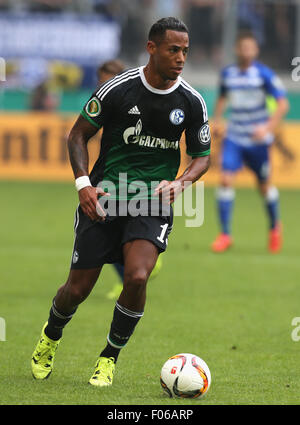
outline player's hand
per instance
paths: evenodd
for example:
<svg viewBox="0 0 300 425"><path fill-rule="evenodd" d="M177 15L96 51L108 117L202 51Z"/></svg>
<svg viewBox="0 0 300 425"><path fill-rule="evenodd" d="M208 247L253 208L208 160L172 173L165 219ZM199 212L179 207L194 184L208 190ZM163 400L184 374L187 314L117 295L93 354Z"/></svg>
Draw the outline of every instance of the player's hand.
<svg viewBox="0 0 300 425"><path fill-rule="evenodd" d="M256 127L253 133L253 135L252 137L255 142L259 142L263 141L270 132L270 128L269 128L268 124L264 124L266 125L261 125Z"/></svg>
<svg viewBox="0 0 300 425"><path fill-rule="evenodd" d="M164 202L168 204L172 204L176 199L179 194L182 193L183 190L181 182L177 180L173 181L162 180L156 188L154 192L154 196L159 196L160 199Z"/></svg>
<svg viewBox="0 0 300 425"><path fill-rule="evenodd" d="M220 138L223 135L224 131L224 124L222 120L216 119L211 123L211 131L212 137L216 138Z"/></svg>
<svg viewBox="0 0 300 425"><path fill-rule="evenodd" d="M109 193L104 192L104 190L98 187L87 186L78 192L79 197L80 205L84 213L93 221L104 221L106 216L106 215L100 204L98 201L99 194L101 196L110 196Z"/></svg>

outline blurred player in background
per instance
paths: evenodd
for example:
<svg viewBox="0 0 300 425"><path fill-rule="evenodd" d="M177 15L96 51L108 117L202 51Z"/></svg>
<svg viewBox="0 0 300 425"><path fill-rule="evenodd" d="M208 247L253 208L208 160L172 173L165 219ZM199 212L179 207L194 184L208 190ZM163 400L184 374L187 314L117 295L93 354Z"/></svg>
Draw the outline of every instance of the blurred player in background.
<svg viewBox="0 0 300 425"><path fill-rule="evenodd" d="M30 109L36 111L51 112L57 110L59 106L59 102L58 97L53 94L49 89L47 79L33 89L30 100Z"/></svg>
<svg viewBox="0 0 300 425"><path fill-rule="evenodd" d="M160 254L167 249L168 239L173 227L173 214L172 205L176 196L207 172L210 162L210 134L206 104L201 95L181 77L189 49L189 38L187 26L178 19L170 17L161 19L151 27L147 44L149 59L147 65L127 71L101 85L90 97L71 131L68 141L69 154L80 204L75 213L75 239L68 279L58 290L53 300L48 318L32 356L31 368L34 379L45 380L53 370L55 352L62 338L63 330L72 318L80 304L88 297L97 281L104 264L124 263L123 289L116 303L105 346L98 356L93 374L89 381L91 385L102 387L112 385L116 362L121 350L125 347L144 313L147 282ZM103 127L101 152L90 174L87 143ZM185 131L186 153L193 158L183 175L177 176L180 163L180 139ZM137 214L128 210L131 200L137 201L136 196L143 210ZM105 180L114 193L106 192ZM111 208L106 214L104 205L107 201ZM138 193L133 193L133 186ZM79 334L77 343L81 342Z"/></svg>
<svg viewBox="0 0 300 425"><path fill-rule="evenodd" d="M232 245L233 241L231 230L232 213L235 196L233 185L237 171L244 165L251 169L256 177L259 190L265 201L265 205L270 224L268 247L270 252L275 253L280 251L282 243L281 227L279 219L279 193L277 188L270 183L270 147L273 141L276 129L287 112L289 107L285 91L280 80L271 69L256 60L259 53L258 43L251 33L246 32L239 35L236 42L236 50L237 63L224 68L221 73L220 89L215 108L213 129L216 136L221 132L223 115L227 106L229 106L228 123L222 149L222 169L220 185L217 190L217 202L221 232L212 245L212 251L217 252L224 252ZM276 107L271 115L268 111L267 98L270 94L276 101Z"/></svg>
<svg viewBox="0 0 300 425"><path fill-rule="evenodd" d="M98 84L101 85L112 78L119 74L125 70L125 66L122 61L114 59L116 60L111 60L104 63L97 69ZM120 278L121 283L116 283L112 289L112 290L108 292L107 297L109 299L117 299L121 292L123 287L124 271L124 266L119 263L114 263L113 265L116 271ZM157 262L151 274L149 279L156 277L160 270L162 266L162 261L161 257L158 257Z"/></svg>
<svg viewBox="0 0 300 425"><path fill-rule="evenodd" d="M110 79L114 77L125 70L125 66L122 61L118 60L114 59L116 60L111 60L104 63L100 66L98 67L97 72L98 84L100 85L104 83Z"/></svg>

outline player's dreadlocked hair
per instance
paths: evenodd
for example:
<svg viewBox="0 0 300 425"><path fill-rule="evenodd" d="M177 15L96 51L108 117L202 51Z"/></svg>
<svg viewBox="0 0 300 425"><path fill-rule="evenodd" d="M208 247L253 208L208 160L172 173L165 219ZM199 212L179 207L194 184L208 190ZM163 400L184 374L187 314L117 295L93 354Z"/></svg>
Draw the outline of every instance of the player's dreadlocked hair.
<svg viewBox="0 0 300 425"><path fill-rule="evenodd" d="M151 28L149 33L148 40L152 41L158 44L161 42L164 37L167 30L171 30L175 31L188 33L189 32L187 26L180 20L174 17L167 17L161 19L154 24Z"/></svg>

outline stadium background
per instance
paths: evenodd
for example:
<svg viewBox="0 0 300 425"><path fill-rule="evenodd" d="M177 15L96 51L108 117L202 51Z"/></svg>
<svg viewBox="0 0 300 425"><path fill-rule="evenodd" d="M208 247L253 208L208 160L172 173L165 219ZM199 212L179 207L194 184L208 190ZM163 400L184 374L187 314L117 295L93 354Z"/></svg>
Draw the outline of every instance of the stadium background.
<svg viewBox="0 0 300 425"><path fill-rule="evenodd" d="M58 179L67 180L72 178L67 156L65 141L71 126L84 103L96 86L96 68L107 59L121 58L129 68L146 63L145 46L148 29L151 23L161 16L170 15L178 16L188 23L191 33L191 51L183 77L204 95L211 116L216 93L219 68L232 60L232 46L237 31L242 28L250 28L258 38L261 48L261 59L279 73L288 91L291 107L285 122L280 129L280 137L273 150L273 177L276 184L282 187L300 187L300 158L298 114L300 106L299 84L292 80L292 60L300 50L300 2L273 0L258 1L252 0L225 1L219 0L164 0L129 0L40 1L0 0L0 52L6 63L6 81L1 82L0 95L0 178ZM218 176L219 140L213 140L212 166L205 179L206 184L216 184ZM238 184L249 185L253 180L245 170L239 177ZM91 146L91 164L98 153L98 146ZM187 161L183 156L183 165Z"/></svg>
<svg viewBox="0 0 300 425"><path fill-rule="evenodd" d="M292 58L300 56L300 1L294 0L0 0L0 56L5 62L0 63L0 102L0 188L1 198L0 221L0 315L6 322L6 342L0 341L0 404L187 404L188 400L172 401L162 397L159 384L159 372L164 360L178 352L195 352L207 361L213 376L212 388L202 404L299 404L300 381L298 344L291 338L291 320L299 315L299 270L300 108L300 82L292 80L297 74ZM100 281L65 331L66 338L57 355L56 370L44 386L36 385L30 375L30 357L56 288L65 279L73 238L72 228L74 210L78 200L68 159L66 141L70 128L96 84L96 68L106 60L120 57L128 67L144 64L147 60L144 48L149 27L157 18L173 15L181 18L190 26L191 50L183 77L203 94L211 117L214 104L220 67L232 61L232 48L237 30L248 27L257 35L261 48L261 60L275 69L287 87L291 108L279 131L279 136L273 149L273 180L280 187L284 240L283 252L275 257L266 251L267 229L261 200L255 191L253 177L246 171L239 173L234 223L235 247L223 256L212 254L208 248L218 230L214 194L219 172L218 155L221 141L213 139L211 168L205 176L205 223L200 229L185 228L184 218L176 217L176 224L160 274L149 287L149 308L128 346L121 355L113 388L104 393L88 391L86 387L100 342L105 340L113 304L105 295L118 279L112 267L104 268ZM89 147L92 163L99 151L97 136ZM182 168L188 160L183 153Z"/></svg>

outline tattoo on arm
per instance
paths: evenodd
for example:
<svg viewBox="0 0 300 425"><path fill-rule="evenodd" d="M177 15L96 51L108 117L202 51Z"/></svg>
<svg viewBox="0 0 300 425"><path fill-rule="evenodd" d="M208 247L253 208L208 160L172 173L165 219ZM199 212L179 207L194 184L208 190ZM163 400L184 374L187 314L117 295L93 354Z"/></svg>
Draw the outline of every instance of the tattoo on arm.
<svg viewBox="0 0 300 425"><path fill-rule="evenodd" d="M68 140L68 146L69 156L71 164L75 178L85 175L89 175L89 157L87 145L89 140L97 131L95 128L82 117L79 117L73 128L70 133Z"/></svg>
<svg viewBox="0 0 300 425"><path fill-rule="evenodd" d="M68 142L69 155L71 164L75 178L84 175L88 175L88 169L89 159L88 154L87 143L80 137L72 132L71 133Z"/></svg>

